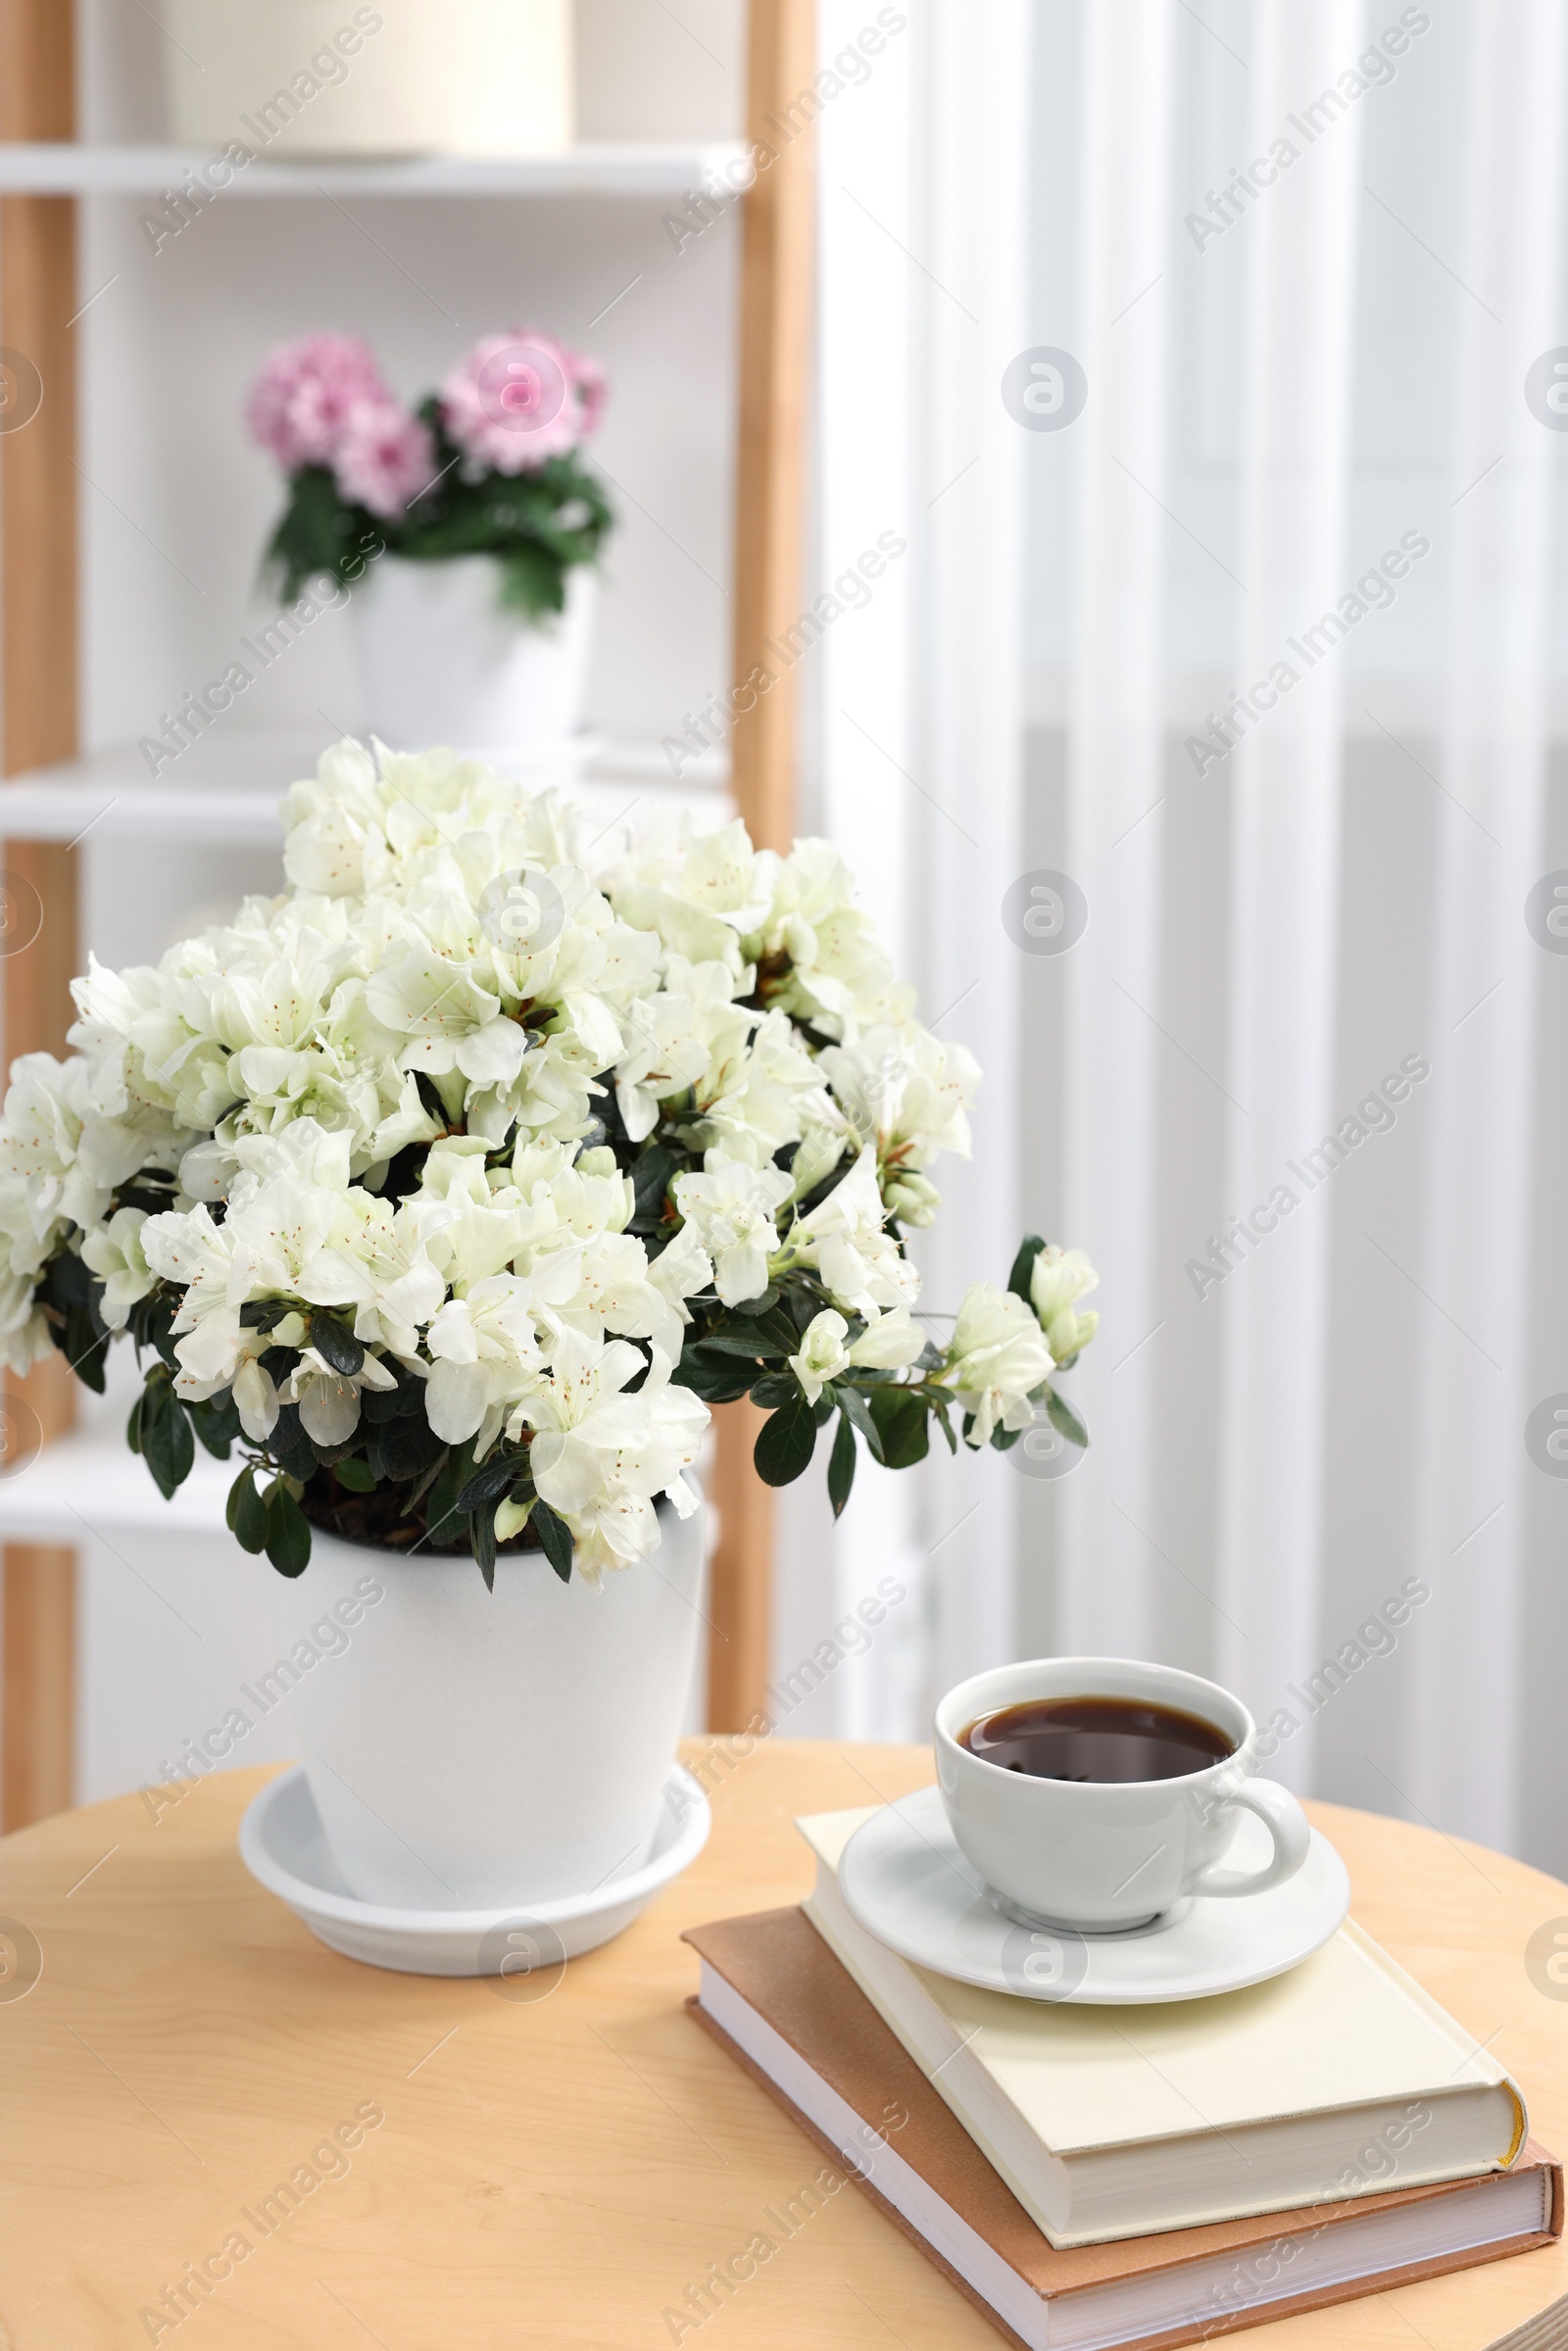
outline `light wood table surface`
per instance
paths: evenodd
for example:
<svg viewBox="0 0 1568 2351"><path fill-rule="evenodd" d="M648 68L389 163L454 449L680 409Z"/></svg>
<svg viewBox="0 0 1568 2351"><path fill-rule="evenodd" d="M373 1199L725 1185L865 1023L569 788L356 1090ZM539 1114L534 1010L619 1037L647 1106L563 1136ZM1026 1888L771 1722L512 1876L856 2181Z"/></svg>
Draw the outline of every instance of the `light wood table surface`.
<svg viewBox="0 0 1568 2351"><path fill-rule="evenodd" d="M138 1794L62 1815L0 1840L0 1914L36 1937L43 1973L24 1998L0 1999L0 2351L112 2351L154 2339L141 2312L238 2230L253 2248L193 2311L156 2337L184 2351L652 2351L674 2338L663 2311L749 2238L822 2164L816 2148L682 2011L698 1963L677 1933L690 1923L799 1899L812 1875L791 1815L899 1796L932 1778L928 1749L771 1740L716 1777L713 1837L699 1862L618 1940L571 1964L547 1998L514 2001L483 1983L400 1977L327 1951L242 1869L234 1829L266 1771L216 1774L155 1822ZM1568 2154L1568 2006L1526 1974L1525 1946L1544 1922L1568 1918L1568 1886L1515 1862L1412 1826L1322 1804L1309 1809L1349 1865L1356 1918L1524 2083L1537 2137ZM1001 2338L852 2185L831 2199L720 2311L680 2339L709 2351L983 2351ZM1521 2335L1530 2351L1568 2340L1568 2321L1526 2327L1568 2291L1568 2253L1561 2246L1242 2334L1260 2351L1471 2351ZM364 2108L384 2117L270 2235L243 2218Z"/></svg>

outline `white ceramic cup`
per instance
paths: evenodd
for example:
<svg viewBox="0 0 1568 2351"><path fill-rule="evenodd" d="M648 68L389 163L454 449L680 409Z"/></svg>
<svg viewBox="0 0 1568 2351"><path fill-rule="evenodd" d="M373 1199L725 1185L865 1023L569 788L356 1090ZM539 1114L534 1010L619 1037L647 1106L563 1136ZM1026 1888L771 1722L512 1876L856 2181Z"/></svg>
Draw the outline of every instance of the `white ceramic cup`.
<svg viewBox="0 0 1568 2351"><path fill-rule="evenodd" d="M1256 1725L1241 1700L1215 1684L1177 1669L1133 1659L1065 1657L1011 1664L969 1678L943 1696L935 1715L935 1753L941 1793L956 1842L1003 1905L1029 1922L1092 1932L1127 1931L1161 1915L1186 1895L1238 1896L1262 1892L1294 1876L1307 1856L1310 1831L1298 1804L1286 1789L1254 1776ZM1028 1776L988 1761L958 1743L969 1725L1007 1706L1053 1697L1123 1698L1174 1708L1209 1723L1232 1743L1232 1752L1200 1772L1160 1781L1106 1783L1065 1782ZM1271 1832L1273 1858L1258 1871L1221 1866L1244 1811L1256 1815Z"/></svg>

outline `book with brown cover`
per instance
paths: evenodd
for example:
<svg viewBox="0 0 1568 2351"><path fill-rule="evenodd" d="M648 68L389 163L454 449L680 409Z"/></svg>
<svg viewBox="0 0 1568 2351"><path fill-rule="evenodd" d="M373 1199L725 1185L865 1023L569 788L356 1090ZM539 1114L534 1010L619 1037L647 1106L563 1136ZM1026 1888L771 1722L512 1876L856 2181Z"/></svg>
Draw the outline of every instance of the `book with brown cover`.
<svg viewBox="0 0 1568 2351"><path fill-rule="evenodd" d="M684 1935L703 1960L702 1991L688 2005L700 2021L1004 2334L1027 2351L1157 2351L1543 2245L1563 2230L1562 2168L1535 2143L1528 2144L1510 2171L1429 2186L1361 2193L1292 2211L1068 2248L1053 2247L800 1909L784 1909L710 1923Z"/></svg>

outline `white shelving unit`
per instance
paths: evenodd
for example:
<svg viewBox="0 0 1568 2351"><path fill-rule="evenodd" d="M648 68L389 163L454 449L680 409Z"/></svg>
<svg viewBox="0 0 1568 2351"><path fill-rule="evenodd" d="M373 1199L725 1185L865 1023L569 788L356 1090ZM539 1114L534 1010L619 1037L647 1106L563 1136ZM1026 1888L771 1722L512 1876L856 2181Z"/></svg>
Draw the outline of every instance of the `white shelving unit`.
<svg viewBox="0 0 1568 2351"><path fill-rule="evenodd" d="M73 843L150 838L216 845L274 846L280 839L279 804L290 781L314 774L322 740L237 730L192 745L174 772L152 778L134 744L100 751L0 782L0 839ZM559 781L608 824L623 813L643 819L655 808L689 811L704 824L718 823L730 812L727 760L713 753L690 760L677 780L660 745L586 739L519 772L540 785Z"/></svg>
<svg viewBox="0 0 1568 2351"><path fill-rule="evenodd" d="M143 1461L131 1453L123 1441L123 1415L114 1423L75 1431L48 1445L34 1461L0 1481L0 1538L12 1542L78 1543L96 1537L112 1543L117 1532L172 1536L206 1535L224 1531L226 1498L240 1463L224 1464L199 1450L192 1472L171 1500L166 1501Z"/></svg>
<svg viewBox="0 0 1568 2351"><path fill-rule="evenodd" d="M312 157L267 149L214 189L211 150L157 140L160 10L4 0L14 24L0 107L0 224L8 265L0 294L0 344L28 356L49 391L25 429L0 437L4 700L0 832L13 873L44 909L35 942L6 969L7 1053L60 1049L80 920L141 960L171 920L217 920L203 890L224 906L275 873L279 803L290 781L313 772L326 733L299 740L308 706L336 709L341 683L318 691L310 654L242 727L217 729L153 777L136 747L155 702L182 690L223 639L212 616L244 604L236 569L208 573L184 495L224 506L203 397L236 388L212 357L310 327L321 288L364 271L364 297L332 321L378 338L407 375L505 313L514 282L580 340L604 331L617 377L637 351L647 433L626 439L612 492L644 533L615 585L639 612L637 651L609 667L602 722L616 732L527 772L565 782L601 822L685 809L706 825L740 808L760 843L786 848L792 831L795 681L786 679L734 729L734 772L710 755L672 774L658 738L728 674L744 675L799 611L807 370L811 327L813 140L792 136L750 188L749 156L818 72L814 0L735 0L747 46L707 79L684 52L697 37L680 12L655 11L597 53L601 80L583 118L612 134L546 157ZM210 1539L220 1528L231 1472L204 1455L171 1505L122 1443L126 1401L86 1399L74 1429L43 1380L36 1400L56 1442L0 1484L0 1826L12 1829L73 1800L76 1702L108 1669L94 1643L143 1641L140 1620L105 1600L104 1553L163 1578L161 1537ZM771 1517L743 1428L731 1423L716 1446L711 1485L724 1527L713 1564L710 1720L738 1726L760 1704L767 1658ZM738 312L733 514L719 515L705 471L724 444L686 376L727 365L731 329L710 289ZM684 253L660 222L701 189L733 223ZM210 225L151 247L137 218L193 191ZM131 478L92 461L107 425L139 459ZM688 612L715 642L683 666ZM655 538L675 588L655 587L646 550ZM105 748L74 756L83 715ZM77 1573L97 1614L77 1631ZM712 543L715 519L734 550L730 565ZM713 136L743 114L751 137ZM205 620L179 601L212 595Z"/></svg>
<svg viewBox="0 0 1568 2351"><path fill-rule="evenodd" d="M746 146L739 141L683 144L631 143L580 144L552 156L514 158L426 157L367 160L259 156L233 175L221 190L197 182L213 202L254 197L368 196L416 198L436 196L679 196L717 177L739 192ZM63 142L0 143L0 194L161 196L211 162L215 151L163 145L121 145Z"/></svg>

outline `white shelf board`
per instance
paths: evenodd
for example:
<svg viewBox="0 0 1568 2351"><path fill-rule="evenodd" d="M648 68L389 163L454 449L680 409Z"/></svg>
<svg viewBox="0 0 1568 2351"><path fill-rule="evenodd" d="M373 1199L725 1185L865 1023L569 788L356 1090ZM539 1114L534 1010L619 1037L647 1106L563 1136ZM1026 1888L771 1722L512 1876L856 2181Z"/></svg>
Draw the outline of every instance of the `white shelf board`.
<svg viewBox="0 0 1568 2351"><path fill-rule="evenodd" d="M212 199L369 197L680 196L716 172L722 174L748 153L743 142L724 141L687 144L581 144L553 155L526 157L416 156L404 158L255 157ZM0 192L162 196L212 158L215 150L159 145L0 142Z"/></svg>
<svg viewBox="0 0 1568 2351"><path fill-rule="evenodd" d="M143 1460L129 1452L121 1425L75 1432L45 1447L33 1461L0 1479L0 1539L83 1543L97 1537L113 1547L117 1532L205 1535L225 1531L226 1498L239 1465L217 1461L198 1445L192 1473L169 1502L164 1499Z"/></svg>
<svg viewBox="0 0 1568 2351"><path fill-rule="evenodd" d="M278 806L290 782L314 774L322 742L237 729L194 743L176 765L153 780L135 745L116 746L0 782L0 839L100 843L124 838L200 844L275 846L280 836ZM707 824L728 815L727 760L710 753L691 761L678 781L659 745L592 738L546 763L509 768L536 784L558 783L609 824L624 813L640 819L656 808L689 809Z"/></svg>

